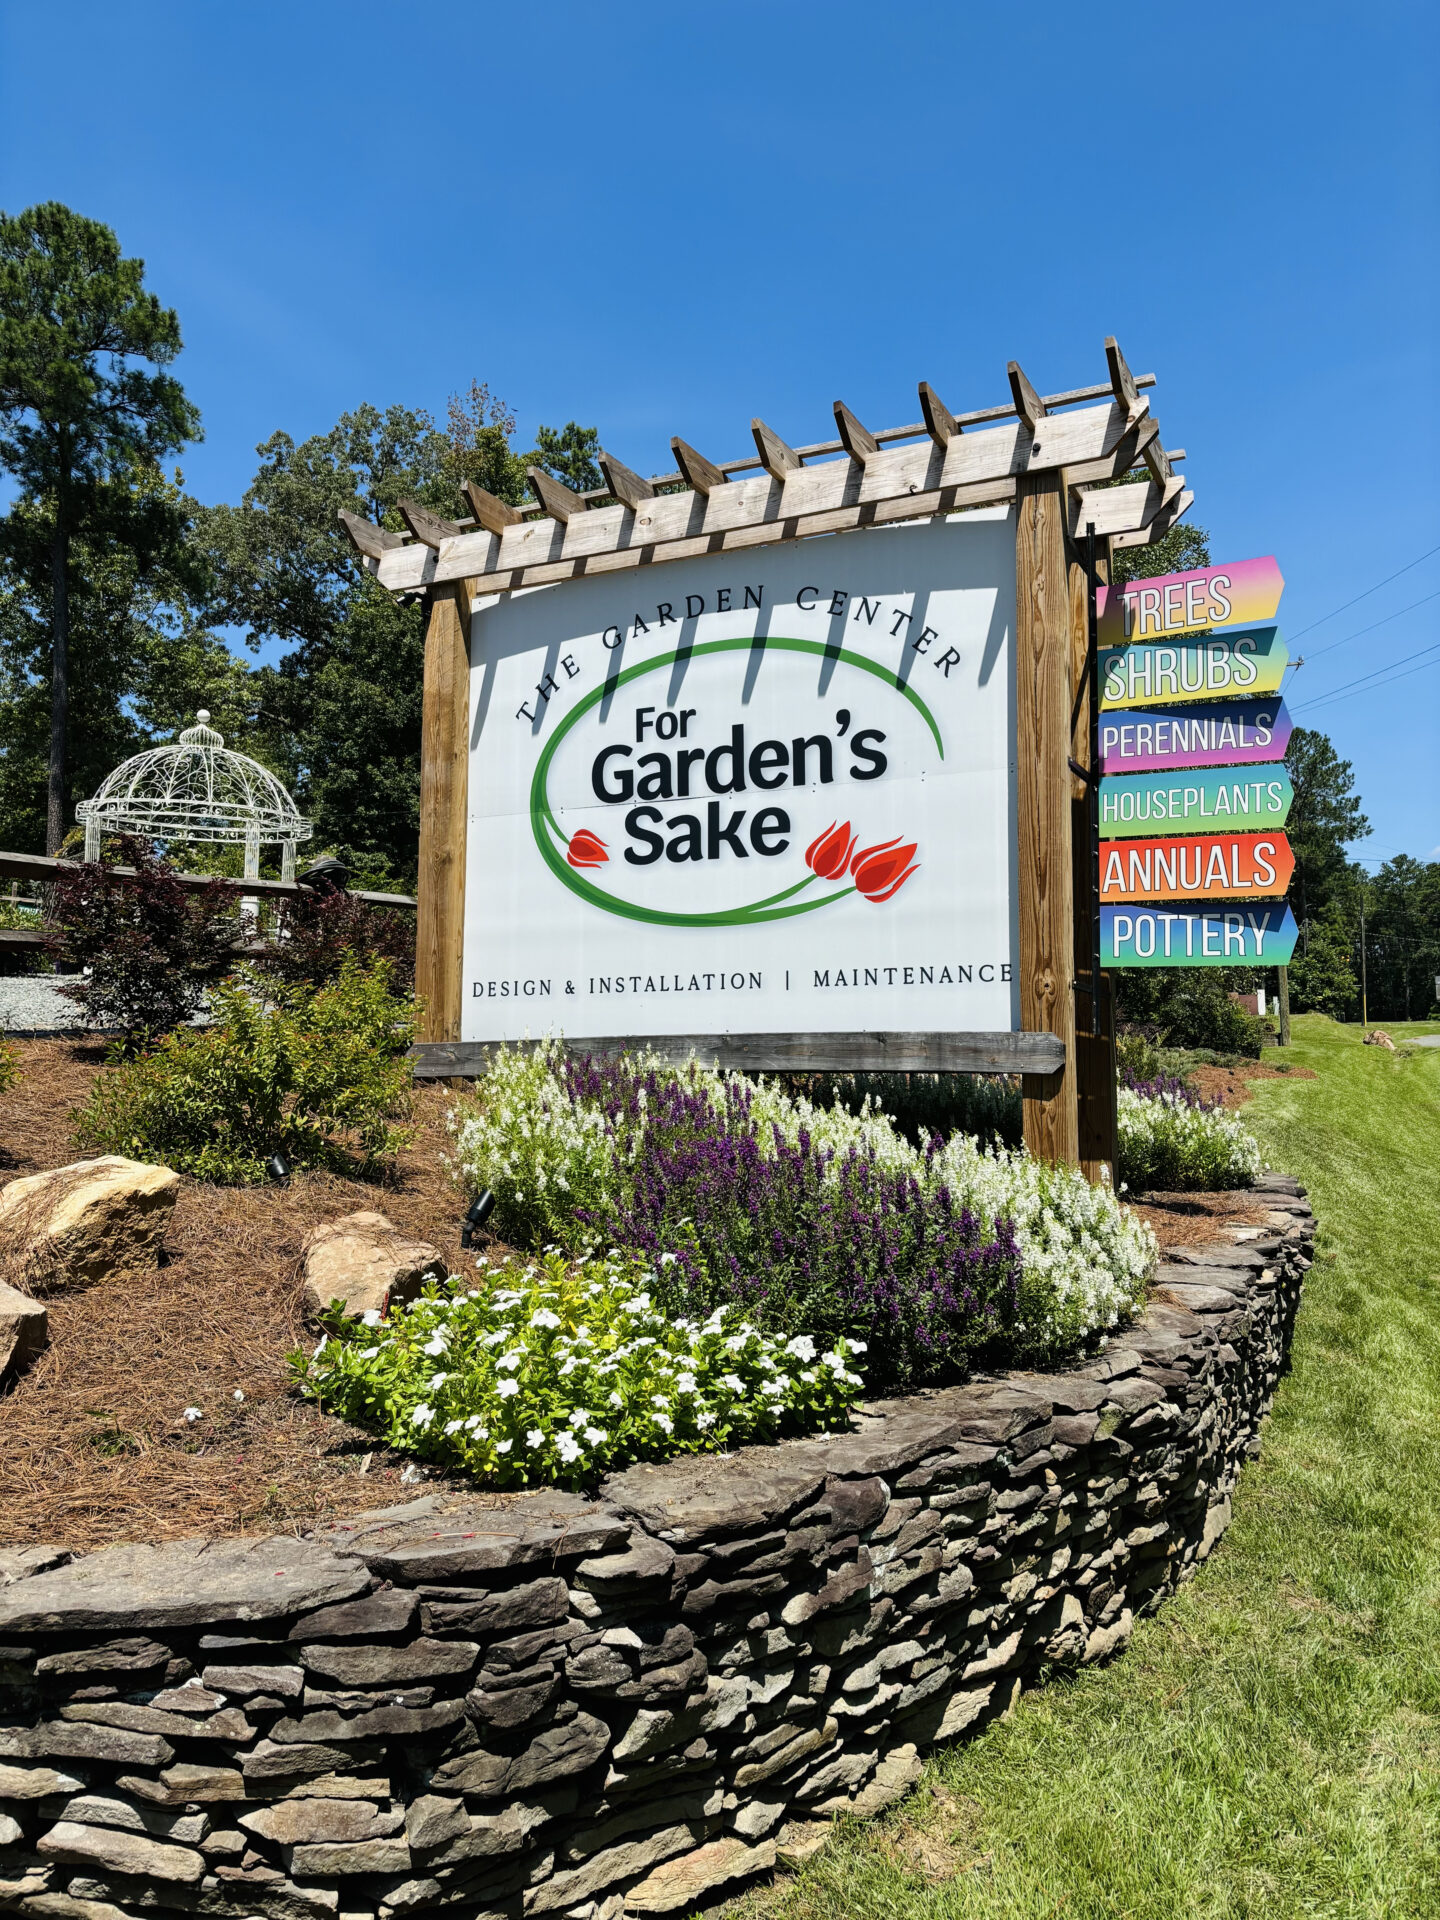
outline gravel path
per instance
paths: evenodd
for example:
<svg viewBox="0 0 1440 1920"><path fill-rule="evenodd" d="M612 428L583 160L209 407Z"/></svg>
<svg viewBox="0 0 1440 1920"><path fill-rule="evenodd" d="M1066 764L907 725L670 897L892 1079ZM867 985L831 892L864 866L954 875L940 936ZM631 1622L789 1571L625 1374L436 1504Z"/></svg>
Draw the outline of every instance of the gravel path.
<svg viewBox="0 0 1440 1920"><path fill-rule="evenodd" d="M40 1035L85 1029L85 1021L78 1008L59 991L52 978L44 976L0 977L0 1030L29 1035Z"/></svg>

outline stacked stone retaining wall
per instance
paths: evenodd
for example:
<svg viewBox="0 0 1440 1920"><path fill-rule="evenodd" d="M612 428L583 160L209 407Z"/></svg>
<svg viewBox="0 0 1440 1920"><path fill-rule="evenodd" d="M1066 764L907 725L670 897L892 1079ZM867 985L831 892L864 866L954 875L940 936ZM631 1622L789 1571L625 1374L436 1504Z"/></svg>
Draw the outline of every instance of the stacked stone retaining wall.
<svg viewBox="0 0 1440 1920"><path fill-rule="evenodd" d="M566 1915L581 1920L684 1913L816 1848L837 1812L871 1815L905 1792L930 1745L975 1730L1049 1670L1108 1658L1214 1547L1284 1366L1314 1225L1297 1184L1276 1174L1263 1182L1269 1225L1169 1255L1146 1313L1094 1359L1055 1375L1014 1375L868 1407L845 1434L633 1468L606 1481L597 1500L543 1493L504 1505L438 1495L292 1537L113 1547L78 1558L41 1547L0 1551L0 1911L75 1920L176 1913L289 1920L402 1915Z"/></svg>

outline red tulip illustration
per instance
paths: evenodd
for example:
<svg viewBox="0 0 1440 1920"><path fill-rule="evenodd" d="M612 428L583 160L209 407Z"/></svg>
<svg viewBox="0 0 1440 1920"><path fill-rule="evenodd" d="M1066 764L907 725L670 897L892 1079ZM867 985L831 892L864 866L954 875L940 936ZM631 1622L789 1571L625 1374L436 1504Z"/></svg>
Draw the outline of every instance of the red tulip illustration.
<svg viewBox="0 0 1440 1920"><path fill-rule="evenodd" d="M569 865L577 869L597 867L607 863L609 857L606 843L592 830L581 828L569 839L566 858Z"/></svg>
<svg viewBox="0 0 1440 1920"><path fill-rule="evenodd" d="M832 822L810 845L805 854L806 865L822 879L834 881L845 875L857 837L852 834L849 821L840 826Z"/></svg>
<svg viewBox="0 0 1440 1920"><path fill-rule="evenodd" d="M881 903L891 898L917 868L918 863L908 864L917 850L916 842L901 846L898 835L895 840L855 852L850 862L850 871L854 879L856 890L873 903Z"/></svg>

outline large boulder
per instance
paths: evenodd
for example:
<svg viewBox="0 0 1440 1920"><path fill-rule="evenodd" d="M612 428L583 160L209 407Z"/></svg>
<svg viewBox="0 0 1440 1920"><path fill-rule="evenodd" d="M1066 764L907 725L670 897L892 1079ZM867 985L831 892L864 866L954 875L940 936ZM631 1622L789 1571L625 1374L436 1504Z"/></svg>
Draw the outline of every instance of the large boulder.
<svg viewBox="0 0 1440 1920"><path fill-rule="evenodd" d="M304 1306L312 1317L337 1300L351 1316L373 1311L384 1315L392 1302L405 1302L417 1296L427 1281L445 1279L448 1265L440 1252L430 1243L408 1239L382 1213L363 1211L323 1224L311 1231L304 1244Z"/></svg>
<svg viewBox="0 0 1440 1920"><path fill-rule="evenodd" d="M180 1176L168 1168L109 1155L13 1180L0 1191L0 1261L11 1280L30 1293L50 1292L94 1282L112 1273L155 1267L171 1220Z"/></svg>
<svg viewBox="0 0 1440 1920"><path fill-rule="evenodd" d="M0 1382L12 1371L22 1370L48 1343L48 1314L44 1305L0 1282Z"/></svg>

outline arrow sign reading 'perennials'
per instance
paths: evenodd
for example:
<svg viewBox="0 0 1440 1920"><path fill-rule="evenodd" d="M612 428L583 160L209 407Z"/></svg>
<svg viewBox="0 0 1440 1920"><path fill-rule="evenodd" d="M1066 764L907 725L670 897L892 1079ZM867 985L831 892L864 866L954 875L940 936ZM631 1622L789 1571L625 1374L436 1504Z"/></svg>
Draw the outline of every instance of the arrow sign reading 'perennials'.
<svg viewBox="0 0 1440 1920"><path fill-rule="evenodd" d="M1286 892L1294 867L1294 857L1284 833L1111 841L1102 853L1100 893L1103 902L1146 899L1228 899L1239 896L1280 897Z"/></svg>
<svg viewBox="0 0 1440 1920"><path fill-rule="evenodd" d="M1102 586L1097 595L1098 635L1101 647L1163 638L1216 627L1249 625L1274 619L1284 583L1274 556L1130 582L1116 591Z"/></svg>
<svg viewBox="0 0 1440 1920"><path fill-rule="evenodd" d="M1102 648L1099 656L1102 685L1101 710L1152 706L1222 696L1256 696L1277 693L1290 656L1276 627L1270 626L1169 641Z"/></svg>
<svg viewBox="0 0 1440 1920"><path fill-rule="evenodd" d="M1102 965L1109 967L1289 965L1299 931L1288 906L1279 902L1265 907L1255 906L1189 912L1153 907L1102 907L1101 912Z"/></svg>
<svg viewBox="0 0 1440 1920"><path fill-rule="evenodd" d="M1108 775L1272 762L1284 758L1292 730L1292 722L1282 700L1214 699L1159 711L1117 711L1104 715L1099 730L1102 772Z"/></svg>

